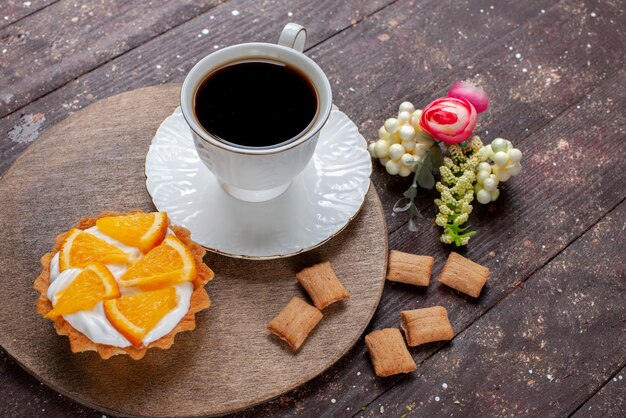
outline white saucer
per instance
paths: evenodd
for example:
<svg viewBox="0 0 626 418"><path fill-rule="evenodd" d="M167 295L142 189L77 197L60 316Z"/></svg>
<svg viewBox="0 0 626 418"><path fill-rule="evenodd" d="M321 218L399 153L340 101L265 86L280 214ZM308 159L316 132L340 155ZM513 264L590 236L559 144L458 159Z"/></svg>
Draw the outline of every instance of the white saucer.
<svg viewBox="0 0 626 418"><path fill-rule="evenodd" d="M147 188L157 209L167 212L173 224L184 226L192 232L192 239L211 251L232 257L251 259L269 259L290 256L319 246L343 230L359 211L369 187L372 167L366 141L360 134L355 124L334 106L329 119L322 130L314 156L306 168L295 178L287 191L276 199L259 203L243 202L228 195L220 186L214 176L199 159L194 146L190 130L179 108L161 124L154 137L147 155L145 167Z"/></svg>

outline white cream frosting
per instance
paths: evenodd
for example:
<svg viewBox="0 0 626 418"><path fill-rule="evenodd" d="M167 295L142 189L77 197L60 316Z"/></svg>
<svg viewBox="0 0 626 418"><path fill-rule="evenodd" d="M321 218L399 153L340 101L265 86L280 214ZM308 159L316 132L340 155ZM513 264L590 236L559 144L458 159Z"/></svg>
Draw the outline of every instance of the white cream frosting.
<svg viewBox="0 0 626 418"><path fill-rule="evenodd" d="M103 302L99 302L93 309L62 316L74 328L85 335L92 341L96 343L105 344L123 348L132 345L129 341L113 327L104 314ZM174 286L177 294L177 306L160 320L157 324L143 339L143 344L147 345L169 333L181 320L189 310L191 297L194 289L192 283L186 282ZM56 253L51 261L50 270L50 285L46 294L54 307L57 301L56 295L71 284L82 270L76 268L68 269L62 272L59 271L59 253ZM143 255L139 249L127 246L101 232L95 225L85 231L119 248L137 259L141 258ZM123 265L115 265L111 264L107 266L118 282L120 278L128 268ZM120 292L124 295L137 293L137 289L120 286ZM173 233L169 229L168 235Z"/></svg>

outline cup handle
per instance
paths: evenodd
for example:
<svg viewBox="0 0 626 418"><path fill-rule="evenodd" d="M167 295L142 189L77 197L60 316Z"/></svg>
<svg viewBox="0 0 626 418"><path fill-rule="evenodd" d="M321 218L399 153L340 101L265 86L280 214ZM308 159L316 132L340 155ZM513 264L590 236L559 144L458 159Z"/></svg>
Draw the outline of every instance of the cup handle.
<svg viewBox="0 0 626 418"><path fill-rule="evenodd" d="M302 26L298 24L294 23L288 23L282 31L277 44L287 47L292 48L300 52L303 52L306 41L306 29Z"/></svg>

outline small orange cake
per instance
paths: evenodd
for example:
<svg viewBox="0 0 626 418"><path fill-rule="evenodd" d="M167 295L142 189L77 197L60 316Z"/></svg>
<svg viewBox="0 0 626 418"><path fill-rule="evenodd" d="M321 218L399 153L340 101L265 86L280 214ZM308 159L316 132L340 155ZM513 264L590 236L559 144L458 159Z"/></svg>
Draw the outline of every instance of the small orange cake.
<svg viewBox="0 0 626 418"><path fill-rule="evenodd" d="M105 360L116 354L126 354L135 359L141 359L149 348L156 347L164 349L170 348L177 332L195 329L195 314L211 305L204 285L214 277L212 270L202 262L205 249L192 241L188 229L170 225L166 212L145 213L136 209L128 213L105 212L96 218L85 218L69 231L58 236L52 251L41 258L42 271L33 286L40 294L37 304L37 312L53 321L58 335L68 335L72 352L95 351Z"/></svg>

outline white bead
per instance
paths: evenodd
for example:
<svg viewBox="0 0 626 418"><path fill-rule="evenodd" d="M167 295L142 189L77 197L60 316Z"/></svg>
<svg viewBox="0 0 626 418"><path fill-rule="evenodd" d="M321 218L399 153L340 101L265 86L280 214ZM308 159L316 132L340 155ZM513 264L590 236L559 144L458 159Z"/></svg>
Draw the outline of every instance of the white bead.
<svg viewBox="0 0 626 418"><path fill-rule="evenodd" d="M400 166L398 173L401 177L408 177L411 173L411 169L408 167L404 166Z"/></svg>
<svg viewBox="0 0 626 418"><path fill-rule="evenodd" d="M477 176L477 182L482 184L483 182L484 184L485 180L489 179L490 174L488 173L490 172L479 170Z"/></svg>
<svg viewBox="0 0 626 418"><path fill-rule="evenodd" d="M378 140L375 144L375 148L376 156L379 158L384 158L388 157L389 153L389 148L390 146L389 141L381 139L382 140Z"/></svg>
<svg viewBox="0 0 626 418"><path fill-rule="evenodd" d="M376 157L375 146L375 142L374 144L373 142L368 145L368 150L370 154L372 157Z"/></svg>
<svg viewBox="0 0 626 418"><path fill-rule="evenodd" d="M390 143L394 143L398 144L401 143L402 140L399 134L399 130L390 135Z"/></svg>
<svg viewBox="0 0 626 418"><path fill-rule="evenodd" d="M499 166L504 166L507 164L508 160L508 156L507 152L499 151L494 154L493 159L494 163Z"/></svg>
<svg viewBox="0 0 626 418"><path fill-rule="evenodd" d="M411 140L414 138L415 134L415 130L411 125L407 124L404 124L400 129L400 134L399 134L402 140Z"/></svg>
<svg viewBox="0 0 626 418"><path fill-rule="evenodd" d="M406 151L413 151L416 145L416 144L414 141L410 140L408 141L403 141L402 144Z"/></svg>
<svg viewBox="0 0 626 418"><path fill-rule="evenodd" d="M484 162L488 160L489 158L489 152L487 148L483 146L480 150L479 153L479 157L481 162Z"/></svg>
<svg viewBox="0 0 626 418"><path fill-rule="evenodd" d="M399 173L400 165L399 163L394 161L390 160L385 165L387 172L392 175L395 175Z"/></svg>
<svg viewBox="0 0 626 418"><path fill-rule="evenodd" d="M502 138L495 138L491 143L491 147L494 152L505 151L508 149L508 145L506 140Z"/></svg>
<svg viewBox="0 0 626 418"><path fill-rule="evenodd" d="M416 144L414 149L413 151L413 155L419 158L423 157L426 153L428 151L428 147L427 147L422 144Z"/></svg>
<svg viewBox="0 0 626 418"><path fill-rule="evenodd" d="M410 125L411 124L414 128L418 129L420 126L420 121L422 113L422 109L418 109L411 113Z"/></svg>
<svg viewBox="0 0 626 418"><path fill-rule="evenodd" d="M489 192L490 192L494 191L497 187L497 183L492 179L491 178L487 178L484 182L483 184L483 188Z"/></svg>
<svg viewBox="0 0 626 418"><path fill-rule="evenodd" d="M378 135L379 139L383 139L388 140L390 136L389 131L388 133L384 126L382 126L379 128Z"/></svg>
<svg viewBox="0 0 626 418"><path fill-rule="evenodd" d="M508 171L504 170L500 170L497 175L497 179L502 182L504 182L508 181L511 176Z"/></svg>
<svg viewBox="0 0 626 418"><path fill-rule="evenodd" d="M379 160L381 165L384 166L386 166L387 162L391 160L388 158L380 158Z"/></svg>
<svg viewBox="0 0 626 418"><path fill-rule="evenodd" d="M400 125L399 121L394 118L390 118L385 121L384 126L388 133L392 133L399 129Z"/></svg>
<svg viewBox="0 0 626 418"><path fill-rule="evenodd" d="M521 161L522 157L522 153L519 149L515 148L513 148L508 151L508 155L509 157L512 162L517 163Z"/></svg>
<svg viewBox="0 0 626 418"><path fill-rule="evenodd" d="M496 174L492 174L488 177L491 179L495 182L496 186L499 184L499 181Z"/></svg>
<svg viewBox="0 0 626 418"><path fill-rule="evenodd" d="M510 175L513 176L517 176L521 171L521 165L519 162L507 167L507 170Z"/></svg>
<svg viewBox="0 0 626 418"><path fill-rule="evenodd" d="M481 189L476 193L476 197L479 203L484 204L491 202L491 194L488 190Z"/></svg>
<svg viewBox="0 0 626 418"><path fill-rule="evenodd" d="M408 123L411 117L411 116L410 112L403 111L398 114L398 121L403 124Z"/></svg>
<svg viewBox="0 0 626 418"><path fill-rule="evenodd" d="M405 101L399 106L399 112L407 112L411 113L415 111L414 105L411 102Z"/></svg>
<svg viewBox="0 0 626 418"><path fill-rule="evenodd" d="M485 162L482 162L478 164L477 169L479 171L484 171L488 173L486 174L490 174L491 172L491 166L489 163Z"/></svg>
<svg viewBox="0 0 626 418"><path fill-rule="evenodd" d="M484 151L487 156L489 159L493 159L494 153L492 148L491 145L488 145L484 147L485 149Z"/></svg>
<svg viewBox="0 0 626 418"><path fill-rule="evenodd" d="M496 188L495 190L491 192L491 201L494 202L498 198L500 193L499 189Z"/></svg>
<svg viewBox="0 0 626 418"><path fill-rule="evenodd" d="M407 153L403 155L402 156L400 160L400 161L402 165L407 167L411 167L413 166L416 159L413 155Z"/></svg>
<svg viewBox="0 0 626 418"><path fill-rule="evenodd" d="M400 144L394 144L389 147L389 151L388 153L390 158L395 161L395 160L399 160L405 152L405 151L404 147Z"/></svg>

